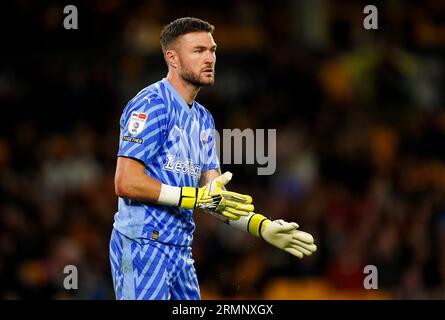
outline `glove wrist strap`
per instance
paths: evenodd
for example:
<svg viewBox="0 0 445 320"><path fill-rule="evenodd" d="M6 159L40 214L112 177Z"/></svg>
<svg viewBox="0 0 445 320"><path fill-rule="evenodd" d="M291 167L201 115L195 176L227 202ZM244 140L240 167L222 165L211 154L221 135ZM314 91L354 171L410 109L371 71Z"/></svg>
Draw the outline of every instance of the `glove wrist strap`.
<svg viewBox="0 0 445 320"><path fill-rule="evenodd" d="M264 216L260 214L255 213L251 212L248 216L243 216L236 220L229 220L229 224L240 230L248 232L252 235L258 237L262 237L262 234L267 225L270 223L270 220Z"/></svg>
<svg viewBox="0 0 445 320"><path fill-rule="evenodd" d="M182 187L180 196L179 205L182 208L188 209L192 209L196 207L196 205L198 194L198 188L190 187Z"/></svg>
<svg viewBox="0 0 445 320"><path fill-rule="evenodd" d="M264 216L260 214L253 214L250 218L247 225L248 232L253 235L262 238L262 233L267 225L270 221L269 219L268 219Z"/></svg>
<svg viewBox="0 0 445 320"><path fill-rule="evenodd" d="M195 208L197 196L198 189L193 187L179 187L162 184L160 194L157 203L162 205L177 206L187 209L191 209Z"/></svg>

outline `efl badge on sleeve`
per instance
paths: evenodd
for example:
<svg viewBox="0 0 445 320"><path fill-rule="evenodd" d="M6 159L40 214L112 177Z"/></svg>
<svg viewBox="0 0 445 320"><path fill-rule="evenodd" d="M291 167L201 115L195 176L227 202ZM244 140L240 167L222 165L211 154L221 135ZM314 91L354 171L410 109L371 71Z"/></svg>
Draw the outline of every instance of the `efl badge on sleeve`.
<svg viewBox="0 0 445 320"><path fill-rule="evenodd" d="M132 112L128 127L128 133L134 136L140 134L143 130L145 126L147 118L147 114L146 113L138 112Z"/></svg>

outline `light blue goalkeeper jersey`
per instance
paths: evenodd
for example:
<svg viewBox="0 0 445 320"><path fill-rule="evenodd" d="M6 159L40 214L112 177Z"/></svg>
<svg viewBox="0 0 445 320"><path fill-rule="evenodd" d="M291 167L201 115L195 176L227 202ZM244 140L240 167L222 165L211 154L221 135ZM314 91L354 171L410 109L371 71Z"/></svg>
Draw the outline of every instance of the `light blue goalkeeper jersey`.
<svg viewBox="0 0 445 320"><path fill-rule="evenodd" d="M179 187L186 186L198 187L201 173L219 167L219 163L216 150L215 131L214 121L209 111L194 100L191 109L179 94L171 85L168 80L164 78L140 91L126 106L120 120L120 138L118 156L133 158L144 164L146 174L161 181L162 183ZM165 206L138 200L134 200L118 197L118 210L114 218L114 228L127 237L133 239L143 238L181 246L191 246L195 226L192 216L193 210L185 209L173 206Z"/></svg>

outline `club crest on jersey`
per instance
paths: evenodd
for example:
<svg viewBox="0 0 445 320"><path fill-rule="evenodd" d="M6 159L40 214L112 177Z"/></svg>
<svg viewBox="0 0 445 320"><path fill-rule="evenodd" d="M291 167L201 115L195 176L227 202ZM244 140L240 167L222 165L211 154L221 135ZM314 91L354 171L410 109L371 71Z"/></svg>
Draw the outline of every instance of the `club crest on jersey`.
<svg viewBox="0 0 445 320"><path fill-rule="evenodd" d="M213 143L213 129L207 129L203 131L202 130L200 137L200 138L202 144L207 146L208 147L212 147Z"/></svg>
<svg viewBox="0 0 445 320"><path fill-rule="evenodd" d="M206 144L208 139L208 136L206 132L204 130L201 134L201 140L202 144Z"/></svg>
<svg viewBox="0 0 445 320"><path fill-rule="evenodd" d="M134 136L139 134L142 132L144 128L148 117L146 113L138 112L132 112L129 123L128 128L128 130L129 134Z"/></svg>

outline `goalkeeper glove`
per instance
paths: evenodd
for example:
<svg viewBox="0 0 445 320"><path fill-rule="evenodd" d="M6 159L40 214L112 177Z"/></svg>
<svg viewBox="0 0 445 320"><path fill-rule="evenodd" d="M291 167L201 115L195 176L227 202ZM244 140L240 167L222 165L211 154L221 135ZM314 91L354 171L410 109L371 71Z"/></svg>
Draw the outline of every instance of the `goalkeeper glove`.
<svg viewBox="0 0 445 320"><path fill-rule="evenodd" d="M250 196L234 192L227 191L222 188L232 179L232 173L226 171L224 174L217 177L206 185L200 188L186 187L179 188L165 185L162 185L161 192L158 203L165 204L170 204L172 203L170 194L174 194L178 190L180 190L179 194L173 196L173 202L176 202L181 208L190 209L199 208L216 212L232 220L237 220L241 216L246 216L255 209L252 203L252 199Z"/></svg>
<svg viewBox="0 0 445 320"><path fill-rule="evenodd" d="M230 221L229 224L248 231L251 234L255 236L260 237L272 245L293 255L301 259L305 256L309 256L317 250L313 237L308 233L298 230L299 227L297 223L293 222L289 223L281 219L272 221L260 214L254 213L252 212L248 217L244 217L238 221Z"/></svg>
<svg viewBox="0 0 445 320"><path fill-rule="evenodd" d="M289 223L283 220L270 221L269 219L261 234L262 238L272 245L281 249L301 259L305 256L309 256L317 250L313 237L308 233L296 229L300 226L294 222Z"/></svg>

